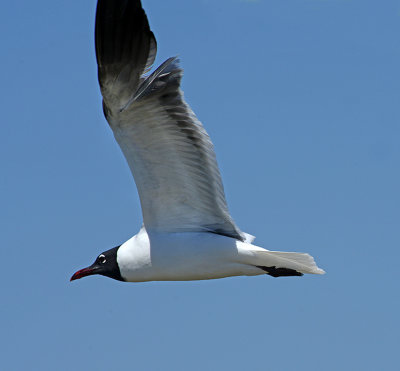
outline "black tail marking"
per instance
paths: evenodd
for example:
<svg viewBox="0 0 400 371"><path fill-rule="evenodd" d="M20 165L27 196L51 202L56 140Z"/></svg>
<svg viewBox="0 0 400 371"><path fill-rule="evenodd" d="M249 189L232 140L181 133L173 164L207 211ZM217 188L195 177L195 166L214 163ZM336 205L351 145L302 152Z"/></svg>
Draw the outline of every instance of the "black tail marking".
<svg viewBox="0 0 400 371"><path fill-rule="evenodd" d="M256 266L259 268L265 271L269 275L273 277L290 276L303 276L303 273L297 271L293 269L285 268L276 268L276 266L269 267L261 266Z"/></svg>

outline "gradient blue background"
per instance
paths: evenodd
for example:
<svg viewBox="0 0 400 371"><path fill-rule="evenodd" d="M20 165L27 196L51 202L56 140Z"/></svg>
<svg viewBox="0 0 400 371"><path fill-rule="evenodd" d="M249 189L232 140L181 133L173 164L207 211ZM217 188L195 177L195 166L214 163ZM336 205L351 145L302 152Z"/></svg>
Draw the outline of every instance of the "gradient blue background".
<svg viewBox="0 0 400 371"><path fill-rule="evenodd" d="M400 263L400 180L399 169L400 109L400 1L355 0L268 0L252 1L226 0L143 0L159 45L157 63L179 53L185 72L183 87L187 98L214 141L232 216L243 230L257 236L256 244L274 250L311 252L327 275L298 278L245 277L201 282L126 284L97 276L70 283L72 272L91 263L98 253L120 244L138 231L141 224L140 207L135 187L127 165L103 117L97 80L93 40L95 1L25 0L0 3L1 67L0 202L1 244L0 365L1 370L310 370L395 370L398 366L400 335L399 267Z"/></svg>

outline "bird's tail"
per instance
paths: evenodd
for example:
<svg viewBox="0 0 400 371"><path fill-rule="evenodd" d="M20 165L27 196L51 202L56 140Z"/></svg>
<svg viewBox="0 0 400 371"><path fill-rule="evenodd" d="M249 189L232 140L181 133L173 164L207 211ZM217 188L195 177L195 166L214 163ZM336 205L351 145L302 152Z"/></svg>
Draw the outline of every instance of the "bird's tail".
<svg viewBox="0 0 400 371"><path fill-rule="evenodd" d="M312 256L306 253L288 252L270 251L262 249L251 251L256 258L257 264L256 262L257 267L261 268L268 274L274 277L285 276L300 276L305 273L312 274L323 274L326 272L317 266Z"/></svg>

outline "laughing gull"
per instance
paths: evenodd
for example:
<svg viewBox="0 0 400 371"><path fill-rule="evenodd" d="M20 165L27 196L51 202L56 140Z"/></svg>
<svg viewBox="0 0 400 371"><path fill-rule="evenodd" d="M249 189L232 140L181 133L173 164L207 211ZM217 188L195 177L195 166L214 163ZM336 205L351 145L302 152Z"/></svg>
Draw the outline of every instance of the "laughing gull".
<svg viewBox="0 0 400 371"><path fill-rule="evenodd" d="M176 58L169 58L150 75L149 72L155 59L157 46L155 38L150 29L146 15L139 0L98 0L96 15L95 40L99 82L103 99L104 114L127 161L137 186L143 214L143 225L138 234L121 245L100 254L91 266L77 271L70 281L96 274L127 282L202 280L244 275L249 276L267 274L273 277L286 276L301 276L305 273L324 274L310 255L303 253L270 251L252 244L254 237L239 230L229 213L212 143L203 126L185 101L180 86L183 73Z"/></svg>

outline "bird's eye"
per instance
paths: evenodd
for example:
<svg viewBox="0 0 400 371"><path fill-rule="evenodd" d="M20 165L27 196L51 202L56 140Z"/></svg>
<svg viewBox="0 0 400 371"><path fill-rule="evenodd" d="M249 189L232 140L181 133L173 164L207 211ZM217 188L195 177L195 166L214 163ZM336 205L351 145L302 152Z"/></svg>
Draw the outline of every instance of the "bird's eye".
<svg viewBox="0 0 400 371"><path fill-rule="evenodd" d="M106 261L106 257L102 254L100 255L99 255L98 259L99 263L104 264Z"/></svg>

